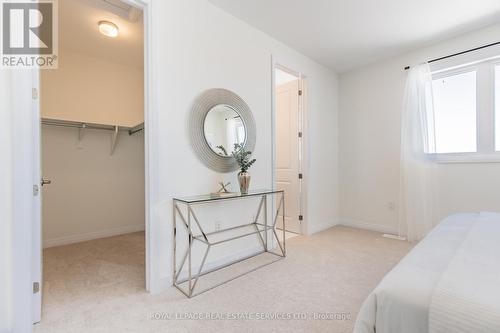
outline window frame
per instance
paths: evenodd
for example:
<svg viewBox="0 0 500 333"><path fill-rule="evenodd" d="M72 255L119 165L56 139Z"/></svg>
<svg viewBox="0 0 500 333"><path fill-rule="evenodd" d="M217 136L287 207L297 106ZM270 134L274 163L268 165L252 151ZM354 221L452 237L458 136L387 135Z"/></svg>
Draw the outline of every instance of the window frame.
<svg viewBox="0 0 500 333"><path fill-rule="evenodd" d="M496 139L495 134L495 70L496 66L500 66L500 59L495 59L471 64L432 72L432 80L448 77L474 71L476 72L476 141L477 143L476 152L450 153L428 153L430 159L438 163L500 163L500 151L496 150L495 143Z"/></svg>

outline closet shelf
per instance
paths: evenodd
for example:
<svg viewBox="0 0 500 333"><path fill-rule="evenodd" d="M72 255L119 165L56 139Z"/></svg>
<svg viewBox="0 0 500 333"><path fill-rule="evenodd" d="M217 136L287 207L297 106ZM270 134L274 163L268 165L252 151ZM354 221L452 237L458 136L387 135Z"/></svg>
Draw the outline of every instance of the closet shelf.
<svg viewBox="0 0 500 333"><path fill-rule="evenodd" d="M114 125L91 123L63 120L54 119L48 118L42 118L41 122L43 125L54 126L66 127L77 128L79 129L79 133L78 137L80 142L83 139L84 133L86 129L108 130L113 132L111 150L111 156L115 149L118 139L118 135L119 131L127 131L131 135L139 132L144 130L144 123L142 123L132 127L129 127Z"/></svg>
<svg viewBox="0 0 500 333"><path fill-rule="evenodd" d="M66 127L70 127L88 129L95 129L115 131L116 126L121 130L129 131L130 136L131 135L140 131L144 130L144 122L136 126L130 127L121 126L115 125L103 124L82 122L74 121L62 120L47 118L42 118L42 124L46 125Z"/></svg>
<svg viewBox="0 0 500 333"><path fill-rule="evenodd" d="M142 123L140 124L128 129L129 133L129 135L132 135L136 133L144 130L144 123Z"/></svg>

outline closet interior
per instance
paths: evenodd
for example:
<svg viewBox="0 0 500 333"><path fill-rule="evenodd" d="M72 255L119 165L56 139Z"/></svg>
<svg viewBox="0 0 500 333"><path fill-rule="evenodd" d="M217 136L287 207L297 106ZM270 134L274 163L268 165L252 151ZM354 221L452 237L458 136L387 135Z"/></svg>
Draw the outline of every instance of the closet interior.
<svg viewBox="0 0 500 333"><path fill-rule="evenodd" d="M145 216L144 69L143 19L141 10L119 0L59 0L59 69L40 71L40 100L42 123L42 172L43 176L42 205L43 271L43 306L63 306L75 301L75 297L108 297L126 288L145 289L145 245L144 238Z"/></svg>

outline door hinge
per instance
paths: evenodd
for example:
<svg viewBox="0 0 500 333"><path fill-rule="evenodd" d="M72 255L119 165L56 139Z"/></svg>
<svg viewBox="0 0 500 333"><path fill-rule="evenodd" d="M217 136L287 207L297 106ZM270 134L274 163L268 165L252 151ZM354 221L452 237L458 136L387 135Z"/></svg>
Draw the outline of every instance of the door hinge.
<svg viewBox="0 0 500 333"><path fill-rule="evenodd" d="M32 97L34 100L38 99L38 89L36 88L32 88Z"/></svg>
<svg viewBox="0 0 500 333"><path fill-rule="evenodd" d="M39 186L37 185L33 185L33 196L38 196L39 194Z"/></svg>
<svg viewBox="0 0 500 333"><path fill-rule="evenodd" d="M303 93L302 90L298 90L298 95L301 96L302 96Z"/></svg>
<svg viewBox="0 0 500 333"><path fill-rule="evenodd" d="M33 294L35 294L39 292L40 290L40 283L38 282L33 282Z"/></svg>
<svg viewBox="0 0 500 333"><path fill-rule="evenodd" d="M298 137L301 138L302 138L303 134L302 132L298 132Z"/></svg>
<svg viewBox="0 0 500 333"><path fill-rule="evenodd" d="M299 215L299 221L303 221L303 215Z"/></svg>
<svg viewBox="0 0 500 333"><path fill-rule="evenodd" d="M301 173L299 173L298 177L300 178L298 179L303 179L303 174Z"/></svg>

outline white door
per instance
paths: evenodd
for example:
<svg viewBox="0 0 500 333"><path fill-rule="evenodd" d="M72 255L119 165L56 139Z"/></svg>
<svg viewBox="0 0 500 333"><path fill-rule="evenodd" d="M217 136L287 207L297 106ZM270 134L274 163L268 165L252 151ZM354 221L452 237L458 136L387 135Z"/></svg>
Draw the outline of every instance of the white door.
<svg viewBox="0 0 500 333"><path fill-rule="evenodd" d="M32 232L33 238L32 242L33 246L33 269L32 273L33 287L33 323L38 323L41 319L42 281L42 216L41 211L42 189L41 178L42 180L41 169L41 124L40 101L40 74L39 70L34 70L33 79L32 102L33 100L33 131L34 173L33 177L34 191L34 217L33 230Z"/></svg>
<svg viewBox="0 0 500 333"><path fill-rule="evenodd" d="M286 210L285 221L285 230L297 233L301 232L299 217L300 211L300 191L299 168L299 79L280 85L276 88L276 181L277 189L285 191L285 206ZM282 229L282 216L280 216L277 223L278 228Z"/></svg>
<svg viewBox="0 0 500 333"><path fill-rule="evenodd" d="M13 332L30 332L34 322L40 321L41 309L41 297L40 292L36 292L35 282L41 282L41 257L40 200L39 149L40 145L39 130L39 110L37 93L32 89L38 87L38 70L19 70L15 69L11 73L10 96L12 97L10 110L11 126L10 130L12 150L11 156L12 162L12 218L13 224L11 225L12 245L13 278L11 282L12 298L11 315Z"/></svg>

